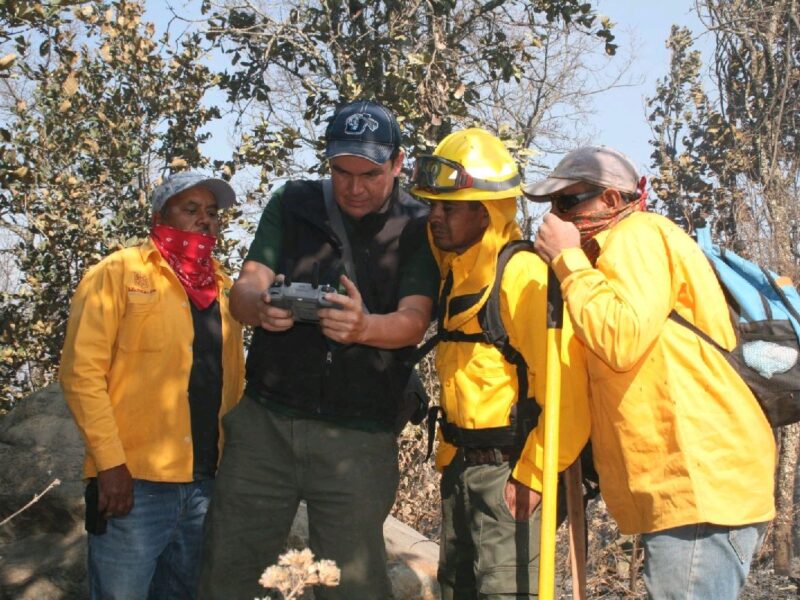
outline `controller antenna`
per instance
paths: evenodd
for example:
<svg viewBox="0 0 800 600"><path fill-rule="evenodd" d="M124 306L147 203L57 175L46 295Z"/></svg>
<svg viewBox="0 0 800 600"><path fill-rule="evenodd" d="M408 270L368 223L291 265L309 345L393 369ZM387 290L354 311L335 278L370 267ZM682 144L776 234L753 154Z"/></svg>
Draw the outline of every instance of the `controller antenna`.
<svg viewBox="0 0 800 600"><path fill-rule="evenodd" d="M294 260L289 258L286 262L286 267L284 276L283 281L283 286L291 286L291 277L290 273L294 273Z"/></svg>
<svg viewBox="0 0 800 600"><path fill-rule="evenodd" d="M312 270L312 274L311 281L313 290L319 288L319 262L314 262Z"/></svg>

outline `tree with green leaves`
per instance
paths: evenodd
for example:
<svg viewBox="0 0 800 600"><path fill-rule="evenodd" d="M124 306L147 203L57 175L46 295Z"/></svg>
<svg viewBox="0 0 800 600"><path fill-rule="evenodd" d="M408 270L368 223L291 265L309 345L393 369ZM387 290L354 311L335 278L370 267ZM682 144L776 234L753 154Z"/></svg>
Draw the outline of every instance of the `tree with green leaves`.
<svg viewBox="0 0 800 600"><path fill-rule="evenodd" d="M237 153L236 162L260 167L262 184L308 170L320 153L319 129L336 105L359 97L377 98L399 115L410 148L417 152L428 151L452 129L479 122L501 134L518 151L535 148L543 117L568 91L559 89L569 78L556 82L553 71L563 75L569 62L561 58L568 29L597 37L608 54L616 52L610 22L600 19L591 4L570 0L549 0L530 3L514 0L473 1L431 0L420 2L322 0L318 2L269 2L249 0L229 8L204 7L210 12L209 31L231 59L231 65L220 82L241 115L247 129ZM585 44L578 51L593 52Z"/></svg>
<svg viewBox="0 0 800 600"><path fill-rule="evenodd" d="M674 28L667 46L673 51L669 75L659 83L655 96L648 101L654 136L653 166L658 172L653 187L669 216L690 229L693 218L710 217L721 241L741 247L747 255L797 279L800 274L800 211L797 200L800 178L800 162L796 132L800 124L800 70L797 66L800 39L797 1L773 0L767 2L706 0L698 3L698 12L715 42L710 82L714 89L710 97L704 92L699 51L692 49L692 36L687 29Z"/></svg>
<svg viewBox="0 0 800 600"><path fill-rule="evenodd" d="M2 41L4 51L12 47L17 56L1 81L7 102L7 114L0 122L0 218L18 282L3 295L0 319L2 349L0 398L5 406L52 380L57 364L72 292L87 268L114 250L145 236L149 228L147 194L164 172L209 164L199 147L208 135L202 128L220 114L217 108L202 105L203 94L217 82L201 59L205 49L199 34L189 35L176 45L166 36L154 42L154 25L142 22L143 4L137 0L77 2L72 10L55 3L32 13L21 5L4 4L0 22L7 27L18 27L19 33Z"/></svg>
<svg viewBox="0 0 800 600"><path fill-rule="evenodd" d="M797 201L800 188L800 67L800 6L796 0L738 1L705 0L698 4L699 16L715 39L713 75L719 94L719 110L728 126L741 132L737 149L747 157L740 174L748 192L745 218L752 222L749 241L764 247L759 257L781 271L800 280L800 208Z"/></svg>
<svg viewBox="0 0 800 600"><path fill-rule="evenodd" d="M671 52L669 75L657 83L656 95L647 101L650 111L649 119L653 133L653 166L658 169L651 186L664 213L685 229L690 230L697 219L709 219L717 223L717 231L725 239L735 239L737 205L741 203L741 194L736 185L736 176L741 170L746 156L737 148L737 139L742 134L724 122L722 115L715 109L704 88L701 72L702 64L700 51L692 49L692 33L686 28L673 26L667 45Z"/></svg>

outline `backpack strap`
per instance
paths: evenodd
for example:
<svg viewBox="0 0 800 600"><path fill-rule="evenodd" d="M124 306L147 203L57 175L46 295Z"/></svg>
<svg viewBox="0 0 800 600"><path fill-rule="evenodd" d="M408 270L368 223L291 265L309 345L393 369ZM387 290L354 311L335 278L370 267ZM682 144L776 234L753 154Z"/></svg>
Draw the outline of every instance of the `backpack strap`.
<svg viewBox="0 0 800 600"><path fill-rule="evenodd" d="M498 256L495 281L486 302L477 315L482 332L469 334L459 330L446 330L443 325L447 310L447 297L452 289L453 281L452 271L448 274L437 303L437 332L416 350L411 359L415 365L423 358L441 341L466 342L477 342L495 345L509 363L517 365L521 360L524 365L524 359L508 342L508 337L500 311L500 293L502 278L506 265L513 255L522 250L533 251L533 243L528 240L516 240L505 245ZM483 295L474 295L473 304ZM527 388L527 378L525 378L525 388Z"/></svg>
<svg viewBox="0 0 800 600"><path fill-rule="evenodd" d="M673 321L685 327L694 333L699 337L715 348L720 352L727 355L729 351L724 348L706 333L678 313L673 309L667 317Z"/></svg>
<svg viewBox="0 0 800 600"><path fill-rule="evenodd" d="M800 326L800 311L797 310L782 287L778 283L773 275L765 268L761 267L762 272L769 283L782 302L789 313L797 322Z"/></svg>
<svg viewBox="0 0 800 600"><path fill-rule="evenodd" d="M482 332L469 334L459 330L446 330L443 325L446 309L447 296L452 288L452 271L448 275L439 298L437 332L414 354L413 361L417 362L430 352L440 341L457 342L473 342L490 344L496 347L507 362L516 368L518 389L517 402L512 409L511 424L507 426L476 429L460 428L447 421L443 409L439 406L431 407L428 413L428 450L426 459L431 456L436 425L440 426L445 441L459 447L512 447L520 452L529 432L535 427L541 410L535 400L528 397L528 370L526 361L520 352L511 345L500 311L500 295L503 273L511 257L521 250L533 251L533 243L528 240L516 240L505 245L499 252L494 283L486 302L477 315Z"/></svg>
<svg viewBox="0 0 800 600"><path fill-rule="evenodd" d="M528 240L516 240L505 245L499 254L497 268L497 273L493 287L488 299L478 316L483 332L487 337L487 343L493 344L501 353L506 361L516 367L518 383L518 403L528 398L527 364L521 353L511 345L508 334L504 325L500 309L500 292L504 270L511 257L520 251L528 251L533 252L533 243Z"/></svg>
<svg viewBox="0 0 800 600"><path fill-rule="evenodd" d="M334 232L339 239L341 245L342 261L347 277L352 281L354 285L358 288L358 282L351 245L344 224L340 209L334 198L332 180L329 178L322 180L322 187L325 206L331 227ZM362 298L362 309L365 314L370 314L365 302Z"/></svg>

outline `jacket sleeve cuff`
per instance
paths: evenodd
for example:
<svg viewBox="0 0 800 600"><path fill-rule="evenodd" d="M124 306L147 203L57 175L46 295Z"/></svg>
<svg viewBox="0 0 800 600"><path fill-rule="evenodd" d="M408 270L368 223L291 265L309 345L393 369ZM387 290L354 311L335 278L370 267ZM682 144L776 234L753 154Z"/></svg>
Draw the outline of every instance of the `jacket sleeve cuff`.
<svg viewBox="0 0 800 600"><path fill-rule="evenodd" d="M542 471L533 464L520 458L512 472L512 476L515 480L540 493L542 492L543 487L542 483L543 475Z"/></svg>
<svg viewBox="0 0 800 600"><path fill-rule="evenodd" d="M93 448L89 450L98 471L106 470L126 463L126 458L124 449L120 441L110 443L98 448Z"/></svg>
<svg viewBox="0 0 800 600"><path fill-rule="evenodd" d="M591 263L581 248L566 248L552 261L551 265L559 281L563 282L565 278L575 271L585 270L593 268Z"/></svg>

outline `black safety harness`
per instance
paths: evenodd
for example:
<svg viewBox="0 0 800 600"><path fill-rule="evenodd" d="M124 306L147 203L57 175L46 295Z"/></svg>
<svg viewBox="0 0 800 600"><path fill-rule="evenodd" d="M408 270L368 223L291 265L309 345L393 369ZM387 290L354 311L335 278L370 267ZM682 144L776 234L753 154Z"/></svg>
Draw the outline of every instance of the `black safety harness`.
<svg viewBox="0 0 800 600"><path fill-rule="evenodd" d="M417 350L415 362L419 361L441 341L491 344L497 348L507 362L516 367L518 396L517 401L511 412L509 425L505 426L475 429L462 428L448 422L441 406L432 406L428 412L428 458L432 452L435 429L438 423L445 441L460 448L501 449L510 449L513 462L519 456L529 433L536 425L541 409L534 399L528 397L528 366L521 353L511 345L500 311L500 291L504 269L513 255L520 251L533 251L533 243L527 240L516 240L505 245L499 253L494 284L486 302L477 314L482 332L469 334L459 330L448 330L444 328L445 317L448 313L461 312L478 302L485 292L485 288L477 294L452 298L448 305L447 298L453 286L452 270L448 275L440 295L438 306L438 325L436 333Z"/></svg>

